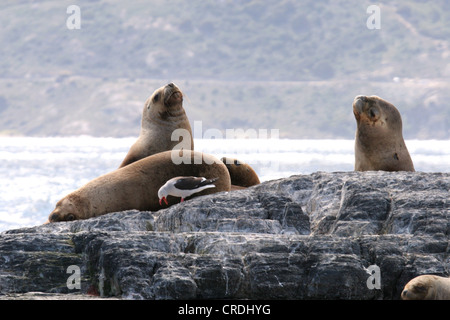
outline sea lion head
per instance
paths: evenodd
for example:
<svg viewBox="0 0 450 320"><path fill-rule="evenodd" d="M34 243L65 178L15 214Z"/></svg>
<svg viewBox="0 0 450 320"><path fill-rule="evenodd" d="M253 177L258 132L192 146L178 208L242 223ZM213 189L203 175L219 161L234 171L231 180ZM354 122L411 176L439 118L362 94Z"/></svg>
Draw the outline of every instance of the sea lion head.
<svg viewBox="0 0 450 320"><path fill-rule="evenodd" d="M150 120L165 120L171 117L186 116L182 107L183 95L180 89L173 83L170 83L154 91L154 93L146 100L143 113L142 123L143 125Z"/></svg>
<svg viewBox="0 0 450 320"><path fill-rule="evenodd" d="M360 95L355 97L353 104L353 111L359 130L363 130L365 132L370 132L374 137L389 133L393 131L401 133L402 129L402 123L401 116L396 107L387 101L377 96L366 96Z"/></svg>
<svg viewBox="0 0 450 320"><path fill-rule="evenodd" d="M436 281L437 277L432 275L423 275L415 278L408 282L405 286L401 294L401 298L404 300L428 300L434 298L435 290L434 285Z"/></svg>
<svg viewBox="0 0 450 320"><path fill-rule="evenodd" d="M249 187L260 183L259 177L251 166L237 159L228 157L222 157L221 160L226 166L229 172L232 184L238 186L245 187Z"/></svg>
<svg viewBox="0 0 450 320"><path fill-rule="evenodd" d="M50 214L48 218L48 222L73 221L73 220L84 219L86 218L86 206L83 200L79 196L73 195L69 195L58 201L54 210Z"/></svg>

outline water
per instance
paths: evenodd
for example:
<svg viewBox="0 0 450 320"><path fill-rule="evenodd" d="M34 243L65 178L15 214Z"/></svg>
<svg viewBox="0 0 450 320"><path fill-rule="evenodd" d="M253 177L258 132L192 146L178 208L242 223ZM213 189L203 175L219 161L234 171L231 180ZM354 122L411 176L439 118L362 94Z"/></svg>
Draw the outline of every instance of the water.
<svg viewBox="0 0 450 320"><path fill-rule="evenodd" d="M45 222L58 200L98 176L110 172L118 167L136 138L99 138L85 137L59 138L1 137L0 145L0 231L22 227L34 226ZM200 139L195 141L195 149L214 155L220 158L224 156L234 157L251 164L263 181L286 177L297 174L307 174L318 171L352 171L354 163L354 140L306 140L264 139L256 140L240 139L216 140ZM432 172L450 172L450 141L430 141L410 140L406 142L417 171Z"/></svg>

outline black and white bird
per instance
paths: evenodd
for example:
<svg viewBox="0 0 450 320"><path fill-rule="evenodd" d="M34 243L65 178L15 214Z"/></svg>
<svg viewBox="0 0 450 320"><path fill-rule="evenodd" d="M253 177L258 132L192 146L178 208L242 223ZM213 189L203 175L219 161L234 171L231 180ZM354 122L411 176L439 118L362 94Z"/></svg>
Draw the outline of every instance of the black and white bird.
<svg viewBox="0 0 450 320"><path fill-rule="evenodd" d="M201 191L208 188L214 188L215 186L213 183L219 179L217 178L207 179L203 177L183 176L179 176L169 180L159 189L158 194L160 206L163 200L168 205L167 196L170 195L176 197L181 197L181 202L183 202L185 198L190 196L193 194Z"/></svg>

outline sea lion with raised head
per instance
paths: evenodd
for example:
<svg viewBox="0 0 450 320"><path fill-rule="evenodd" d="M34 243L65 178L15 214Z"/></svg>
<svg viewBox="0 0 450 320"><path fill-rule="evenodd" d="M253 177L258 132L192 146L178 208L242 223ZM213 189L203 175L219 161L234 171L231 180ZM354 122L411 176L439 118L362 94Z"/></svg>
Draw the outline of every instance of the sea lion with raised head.
<svg viewBox="0 0 450 320"><path fill-rule="evenodd" d="M169 179L179 176L193 176L210 178L218 178L213 187L194 194L190 197L194 197L224 191L230 191L231 185L230 177L226 166L218 159L211 155L187 150L182 151L168 151L156 154L134 162L128 165L94 179L66 196L57 203L55 208L49 215L48 222L68 221L72 220L85 219L109 213L134 209L142 211L156 211L162 208L159 202L158 191ZM166 207L178 203L179 199L172 197L167 197L168 205L162 205ZM174 154L182 154L184 161L177 165L173 158Z"/></svg>
<svg viewBox="0 0 450 320"><path fill-rule="evenodd" d="M415 171L411 158L403 138L402 131L402 119L400 113L394 105L376 96L360 96L355 97L353 104L353 112L357 123L357 127L355 139L355 171L375 171L379 170L388 171Z"/></svg>
<svg viewBox="0 0 450 320"><path fill-rule="evenodd" d="M174 83L170 83L156 90L146 101L143 109L140 134L136 142L132 145L123 161L118 168L123 167L133 162L154 154L165 151L169 151L176 147L180 142L177 140L172 142L172 133L177 129L183 129L185 133L183 139L188 138L185 136L190 136L190 141L183 141L183 146L188 146L187 149L194 150L194 144L191 127L183 106L183 93Z"/></svg>

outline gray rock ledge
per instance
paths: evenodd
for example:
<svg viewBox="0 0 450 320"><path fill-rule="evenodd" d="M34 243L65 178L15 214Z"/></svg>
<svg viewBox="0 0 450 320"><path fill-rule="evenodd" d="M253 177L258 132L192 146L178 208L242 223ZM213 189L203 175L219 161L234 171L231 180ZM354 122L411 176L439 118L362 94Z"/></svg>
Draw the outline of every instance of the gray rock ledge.
<svg viewBox="0 0 450 320"><path fill-rule="evenodd" d="M399 299L402 288L413 277L423 274L450 275L449 241L450 229L449 199L450 177L449 173L363 172L349 172L327 173L319 172L309 175L302 175L266 182L248 189L199 197L157 212L125 211L81 221L63 222L0 232L0 299L79 299L102 298L138 299ZM369 266L379 266L380 289L368 287ZM68 287L67 282L77 275L66 271L70 265L80 267L80 289Z"/></svg>

